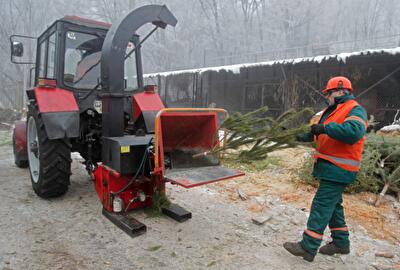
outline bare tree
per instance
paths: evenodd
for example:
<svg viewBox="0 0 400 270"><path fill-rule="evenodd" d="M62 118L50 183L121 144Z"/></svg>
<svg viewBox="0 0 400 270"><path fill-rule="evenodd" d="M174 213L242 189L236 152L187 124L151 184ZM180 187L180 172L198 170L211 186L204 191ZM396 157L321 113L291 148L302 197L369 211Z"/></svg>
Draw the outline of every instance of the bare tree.
<svg viewBox="0 0 400 270"><path fill-rule="evenodd" d="M220 15L220 8L216 0L199 0L203 13L208 19L211 25L210 29L210 33L213 43L218 54L222 53L223 51L223 44L221 41L221 36Z"/></svg>
<svg viewBox="0 0 400 270"><path fill-rule="evenodd" d="M344 50L379 47L377 37L388 36L386 46L397 46L399 42L400 19L397 15L400 11L400 2L395 0L339 0L333 1L305 0L151 0L56 0L50 1L40 0L0 0L0 88L11 92L17 81L26 81L27 68L8 64L10 55L8 37L14 33L37 36L56 19L68 15L76 15L113 23L130 10L146 4L166 4L179 20L176 28L157 32L148 40L143 48L143 60L145 72L160 71L175 69L199 67L205 65L216 65L273 59L297 56L310 56L314 45L326 46L331 49Z"/></svg>

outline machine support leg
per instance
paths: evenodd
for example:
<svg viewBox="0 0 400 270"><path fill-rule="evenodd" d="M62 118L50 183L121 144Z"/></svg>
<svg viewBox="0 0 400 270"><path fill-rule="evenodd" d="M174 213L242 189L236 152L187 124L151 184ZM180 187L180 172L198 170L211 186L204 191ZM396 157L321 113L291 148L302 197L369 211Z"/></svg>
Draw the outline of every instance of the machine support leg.
<svg viewBox="0 0 400 270"><path fill-rule="evenodd" d="M174 204L171 204L170 206L162 208L162 213L166 215L179 222L183 222L191 218L192 217L192 213L183 208L178 205Z"/></svg>
<svg viewBox="0 0 400 270"><path fill-rule="evenodd" d="M126 215L124 214L118 214L109 212L103 208L103 212L102 210L103 215L107 218L113 223L129 235L129 236L134 237L138 236L145 233L147 229L145 225L134 218Z"/></svg>

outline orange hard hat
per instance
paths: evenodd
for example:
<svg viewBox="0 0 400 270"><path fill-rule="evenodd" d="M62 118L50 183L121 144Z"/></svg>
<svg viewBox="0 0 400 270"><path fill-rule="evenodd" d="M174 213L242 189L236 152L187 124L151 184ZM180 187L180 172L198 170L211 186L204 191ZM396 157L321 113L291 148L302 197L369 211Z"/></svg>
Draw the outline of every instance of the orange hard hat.
<svg viewBox="0 0 400 270"><path fill-rule="evenodd" d="M321 92L326 95L329 91L334 90L342 90L346 89L350 91L350 92L353 90L351 82L348 78L341 76L337 76L339 77L334 77L329 80L327 84L325 89Z"/></svg>

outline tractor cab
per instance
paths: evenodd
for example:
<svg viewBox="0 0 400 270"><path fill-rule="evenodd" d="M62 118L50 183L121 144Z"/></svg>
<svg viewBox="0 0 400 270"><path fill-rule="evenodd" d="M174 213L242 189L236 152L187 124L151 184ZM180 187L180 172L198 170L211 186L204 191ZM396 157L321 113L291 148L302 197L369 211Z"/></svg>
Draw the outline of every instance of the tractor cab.
<svg viewBox="0 0 400 270"><path fill-rule="evenodd" d="M66 16L56 21L37 38L36 59L30 63L35 65L30 84L32 87L41 84L50 84L62 89L70 90L76 92L78 96L83 95L89 90L96 89L101 89L100 68L102 47L107 33L112 24L73 16ZM125 89L130 90L137 89L142 82L138 75L142 78L142 70L140 65L138 68L136 59L140 57L140 48L134 50L136 42L138 45L139 36L134 35L128 44L125 54L129 55L125 61ZM12 35L11 40L12 62L19 64L17 57L22 57L24 53L24 45L20 40L24 38L34 39L33 38L16 35Z"/></svg>

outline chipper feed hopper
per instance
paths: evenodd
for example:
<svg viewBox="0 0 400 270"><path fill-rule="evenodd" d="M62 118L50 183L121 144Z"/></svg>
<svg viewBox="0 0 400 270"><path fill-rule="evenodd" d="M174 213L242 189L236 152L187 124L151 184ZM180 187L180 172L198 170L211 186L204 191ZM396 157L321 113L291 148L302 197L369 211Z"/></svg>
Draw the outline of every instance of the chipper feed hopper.
<svg viewBox="0 0 400 270"><path fill-rule="evenodd" d="M227 113L222 109L166 108L157 92L157 86L143 84L141 45L157 29L176 25L177 21L173 15L165 6L149 5L134 10L112 26L105 23L72 16L67 16L53 23L37 40L34 85L26 91L29 103L27 121L16 121L13 135L15 163L19 167L29 167L32 185L37 195L43 198L60 196L67 192L71 173L71 152L79 152L83 158L86 169L94 183L96 192L103 206L103 214L114 223L132 236L146 232L146 226L128 214L130 210L154 206L165 194L166 182L187 188L244 175L240 172L220 166L221 154L203 155L224 143L224 134L219 128ZM177 205L172 204L162 207L163 213L179 221L184 221L191 217L191 213ZM32 37L13 35L11 39L11 59L15 64L24 55L24 47L20 39ZM152 24L155 28L142 39L136 31L146 24Z"/></svg>

